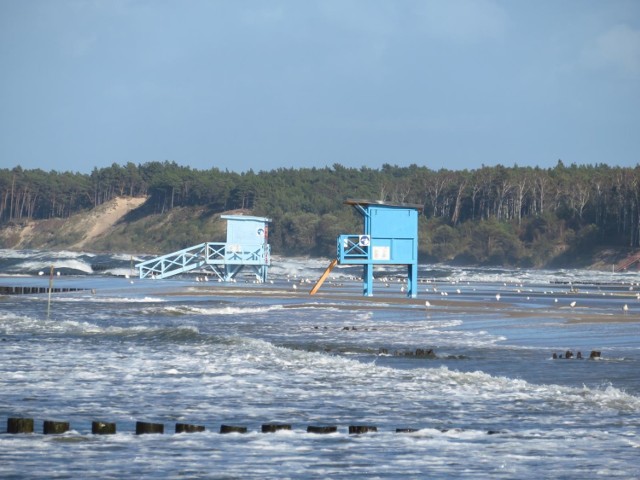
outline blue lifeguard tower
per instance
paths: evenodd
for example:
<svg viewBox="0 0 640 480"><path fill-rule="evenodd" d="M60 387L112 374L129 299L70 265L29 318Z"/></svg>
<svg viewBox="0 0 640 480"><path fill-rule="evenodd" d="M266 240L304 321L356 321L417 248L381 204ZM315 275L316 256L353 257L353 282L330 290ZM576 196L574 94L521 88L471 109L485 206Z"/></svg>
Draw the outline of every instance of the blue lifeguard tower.
<svg viewBox="0 0 640 480"><path fill-rule="evenodd" d="M350 234L340 235L337 239L337 257L329 266L310 292L311 295L315 294L336 264L345 265L363 265L364 296L373 296L373 270L375 265L406 265L408 274L407 295L411 297L417 297L418 253L418 216L423 207L415 204L400 204L377 201L355 200L346 200L345 204L353 206L357 212L361 214L364 220L364 234Z"/></svg>
<svg viewBox="0 0 640 480"><path fill-rule="evenodd" d="M136 264L141 279L148 278L165 278L197 269L203 269L212 272L221 281L233 281L238 273L246 267L253 271L258 281L263 282L267 280L268 268L270 264L270 247L268 243L268 218L239 215L223 215L219 218L227 220L227 239L226 243L206 242L172 253Z"/></svg>

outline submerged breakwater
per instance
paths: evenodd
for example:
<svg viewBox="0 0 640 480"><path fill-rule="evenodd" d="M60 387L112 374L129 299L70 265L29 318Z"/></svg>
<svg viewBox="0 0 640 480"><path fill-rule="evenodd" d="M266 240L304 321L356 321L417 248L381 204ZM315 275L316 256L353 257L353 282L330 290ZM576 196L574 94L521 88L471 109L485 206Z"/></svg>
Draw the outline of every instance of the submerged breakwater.
<svg viewBox="0 0 640 480"><path fill-rule="evenodd" d="M59 293L77 292L87 289L72 287L54 288L34 286L4 286L0 285L0 295L21 295L32 294Z"/></svg>
<svg viewBox="0 0 640 480"><path fill-rule="evenodd" d="M92 421L90 431L72 428L69 422L44 420L41 433L45 435L56 434L83 435L105 435L116 434L117 426L115 422ZM302 432L319 434L340 433L347 433L351 435L378 432L378 427L374 425L351 425L340 427L336 425L310 425L305 428L301 427L293 429ZM213 430L222 434L227 433L241 433L260 432L265 433L292 432L292 424L274 423L266 423L253 430L246 426L221 424L219 428ZM6 434L29 434L38 433L34 429L34 418L8 418ZM126 433L139 435L144 434L165 434L165 424L142 421L136 421L134 430ZM173 431L175 434L188 433L200 433L210 429L212 425L199 425L177 422ZM401 427L392 429L396 433L414 433L420 430L416 428ZM487 434L507 433L494 430L489 430ZM446 433L449 429L442 429L440 433Z"/></svg>

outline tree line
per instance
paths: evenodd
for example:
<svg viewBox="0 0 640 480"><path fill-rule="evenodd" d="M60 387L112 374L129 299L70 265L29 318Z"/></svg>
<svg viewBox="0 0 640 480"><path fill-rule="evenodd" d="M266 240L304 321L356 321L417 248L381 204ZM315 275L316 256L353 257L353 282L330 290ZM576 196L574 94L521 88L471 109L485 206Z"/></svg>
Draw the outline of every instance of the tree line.
<svg viewBox="0 0 640 480"><path fill-rule="evenodd" d="M276 169L268 171L236 173L217 169L199 170L167 161L94 168L90 174L22 169L0 169L0 224L20 223L29 220L63 218L100 205L118 196L146 196L145 215L163 215L177 208L204 207L212 214L240 209L271 218L270 241L275 251L298 254L334 254L336 236L342 233L360 233L362 221L342 203L349 198L417 204L423 207L420 222L422 244L420 253L438 261L458 259L479 263L540 265L561 253L597 246L636 248L640 246L640 167L612 167L605 165L566 165L560 160L553 168L485 166L472 170L435 170L416 165L402 167L386 164L379 169L345 167L339 164L324 168Z"/></svg>

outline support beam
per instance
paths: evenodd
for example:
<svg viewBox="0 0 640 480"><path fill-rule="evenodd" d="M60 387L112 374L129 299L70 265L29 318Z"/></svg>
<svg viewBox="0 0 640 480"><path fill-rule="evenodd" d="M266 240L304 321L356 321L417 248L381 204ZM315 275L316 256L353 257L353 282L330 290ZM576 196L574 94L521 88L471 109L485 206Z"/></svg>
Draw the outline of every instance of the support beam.
<svg viewBox="0 0 640 480"><path fill-rule="evenodd" d="M333 259L325 271L308 294L313 295L317 292L338 262L338 259Z"/></svg>

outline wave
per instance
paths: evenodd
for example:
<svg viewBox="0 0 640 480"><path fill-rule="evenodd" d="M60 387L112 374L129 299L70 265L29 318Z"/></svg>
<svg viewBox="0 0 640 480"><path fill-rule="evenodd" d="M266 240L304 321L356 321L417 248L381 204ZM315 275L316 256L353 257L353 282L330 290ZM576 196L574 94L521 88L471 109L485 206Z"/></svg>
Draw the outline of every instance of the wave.
<svg viewBox="0 0 640 480"><path fill-rule="evenodd" d="M570 269L551 270L547 269L513 269L477 267L454 267L440 266L442 271L446 273L446 277L439 280L458 284L462 282L516 285L525 284L529 285L546 284L591 284L595 285L604 284L638 285L637 274L633 272L612 272L592 270ZM429 278L428 271L421 269L422 276Z"/></svg>
<svg viewBox="0 0 640 480"><path fill-rule="evenodd" d="M185 305L173 306L163 307L164 311L175 314L187 315L191 314L202 315L235 315L258 314L284 309L284 306L280 305L276 305L259 307L237 307L233 306L207 307L197 307Z"/></svg>
<svg viewBox="0 0 640 480"><path fill-rule="evenodd" d="M610 385L594 388L584 387L580 388L553 384L533 384L524 380L492 375L481 371L464 372L450 369L444 366L406 370L378 365L374 362L366 363L351 358L318 351L295 350L274 345L266 341L243 338L237 353L244 361L251 360L262 369L285 372L294 377L310 377L318 396L326 395L330 397L335 389L348 387L353 402L370 401L375 392L401 392L397 399L375 397L377 402L406 402L421 401L434 402L449 411L454 404L471 414L477 408L470 405L481 403L502 404L504 409L519 409L521 404L535 410L555 409L560 412L568 408L574 410L605 410L640 414L640 398Z"/></svg>
<svg viewBox="0 0 640 480"><path fill-rule="evenodd" d="M124 340L154 340L166 342L177 342L192 341L200 338L200 333L197 327L189 325L167 326L129 326L125 327L113 326L104 327L94 323L83 321L38 319L34 317L11 314L0 314L0 331L7 335L29 334L44 335L68 335L77 336L98 335L104 337L117 337Z"/></svg>
<svg viewBox="0 0 640 480"><path fill-rule="evenodd" d="M92 274L93 272L92 266L88 263L84 261L72 259L66 259L66 260L54 262L32 260L23 262L13 266L11 270L31 272L43 272L48 273L52 265L54 267L54 271L69 270L81 272L87 274Z"/></svg>
<svg viewBox="0 0 640 480"><path fill-rule="evenodd" d="M86 252L80 252L64 250L57 251L37 251L35 256L40 256L44 258L60 258L67 259L65 258L93 257L97 256L97 254Z"/></svg>
<svg viewBox="0 0 640 480"><path fill-rule="evenodd" d="M105 269L102 273L108 275L129 278L133 278L137 277L137 273L130 268L122 267L117 268L109 268Z"/></svg>
<svg viewBox="0 0 640 480"><path fill-rule="evenodd" d="M142 258L137 256L137 255L122 253L114 253L109 256L114 260L130 262L132 261L134 262L138 262L143 261Z"/></svg>
<svg viewBox="0 0 640 480"><path fill-rule="evenodd" d="M138 327L115 327L111 326L94 333L99 333L103 336L108 337L117 337L123 340L138 341L152 341L164 343L178 343L191 342L202 339L198 328L194 326L151 327L140 326Z"/></svg>
<svg viewBox="0 0 640 480"><path fill-rule="evenodd" d="M460 412L466 422L470 422L475 412L489 404L508 415L531 416L543 411L550 422L555 422L568 410L584 413L595 412L611 413L620 412L640 414L640 398L608 384L596 387L576 387L553 384L534 384L525 380L493 375L482 371L459 371L443 366L401 369L349 357L319 350L312 351L279 346L269 341L238 335L216 335L202 332L194 325L128 326L102 326L94 322L68 320L60 321L38 319L10 312L0 312L0 332L6 335L23 334L66 336L91 336L135 343L142 349L165 345L162 349L176 365L182 364L182 358L198 356L207 371L232 372L235 379L249 374L260 385L281 385L287 396L312 395L355 407L363 402L376 402L381 412L387 408L400 412L405 404L426 403L436 412ZM198 346L182 353L165 346L184 343ZM196 313L219 311L231 314L226 308L196 309L186 311ZM387 395L395 391L398 395Z"/></svg>
<svg viewBox="0 0 640 480"><path fill-rule="evenodd" d="M131 264L138 259L130 255L119 253L98 254L83 252L63 251L13 250L0 250L0 271L12 273L34 274L40 271L48 272L52 265L57 272L61 270L66 273L92 275L96 273L106 273L110 270L115 270L116 274L132 271Z"/></svg>
<svg viewBox="0 0 640 480"><path fill-rule="evenodd" d="M33 255L30 251L22 250L0 249L0 259L12 259L29 258Z"/></svg>
<svg viewBox="0 0 640 480"><path fill-rule="evenodd" d="M147 296L138 298L134 297L106 297L96 296L92 294L88 294L81 296L55 296L52 303L62 303L69 302L67 303L79 302L102 303L113 303L118 304L123 303L127 304L128 303L166 303L167 299L156 297L151 297Z"/></svg>
<svg viewBox="0 0 640 480"><path fill-rule="evenodd" d="M601 408L624 412L640 413L640 398L610 385L604 387L590 388L585 386L581 388L551 384L536 385L523 380L491 375L480 371L470 372L463 372L452 370L445 366L432 369L419 369L414 371L416 388L421 384L437 383L439 393L453 400L457 398L461 401L465 399L476 398L482 401L493 401L500 400L537 402L542 401L551 405L556 405L562 409Z"/></svg>

